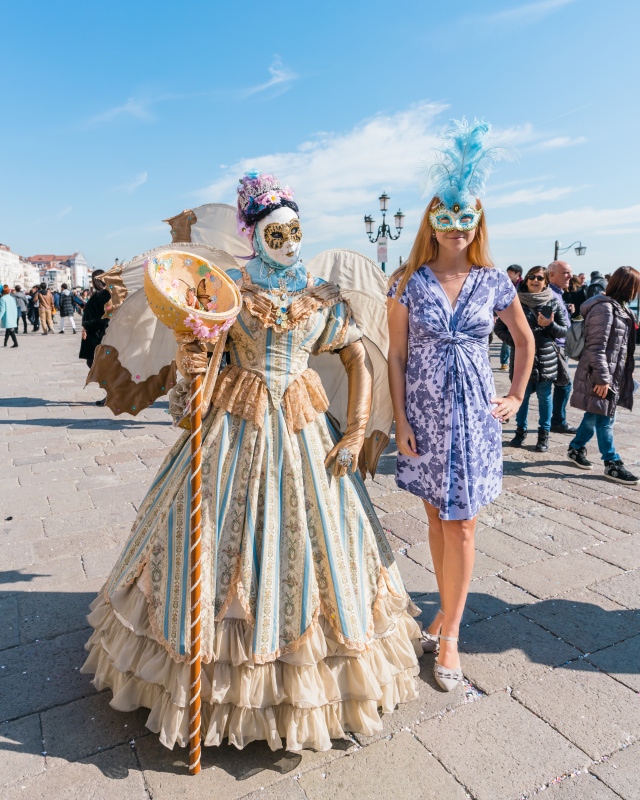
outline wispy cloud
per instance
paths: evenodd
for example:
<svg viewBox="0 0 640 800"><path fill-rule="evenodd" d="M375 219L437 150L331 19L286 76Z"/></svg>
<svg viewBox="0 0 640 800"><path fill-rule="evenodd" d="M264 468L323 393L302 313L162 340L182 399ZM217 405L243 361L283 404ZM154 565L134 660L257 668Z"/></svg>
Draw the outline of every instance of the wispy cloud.
<svg viewBox="0 0 640 800"><path fill-rule="evenodd" d="M573 209L555 214L547 213L513 222L493 224L491 228L491 239L543 238L550 239L560 236L574 236L578 238L585 238L589 235L609 235L635 232L640 222L640 204L618 209L596 209L592 207Z"/></svg>
<svg viewBox="0 0 640 800"><path fill-rule="evenodd" d="M118 186L114 187L113 191L119 191L127 193L133 193L138 188L147 182L148 174L146 171L139 174L133 179Z"/></svg>
<svg viewBox="0 0 640 800"><path fill-rule="evenodd" d="M568 136L559 136L539 142L534 146L538 149L549 150L569 147L578 145L587 142L587 138L583 136L574 137Z"/></svg>
<svg viewBox="0 0 640 800"><path fill-rule="evenodd" d="M488 21L498 23L530 24L542 20L557 10L577 0L538 0L538 2L529 3L510 9L492 14L488 17Z"/></svg>
<svg viewBox="0 0 640 800"><path fill-rule="evenodd" d="M157 100L129 98L123 105L113 107L86 120L85 127L94 127L114 120L121 117L128 117L144 121L151 121L154 117L152 113L151 108Z"/></svg>
<svg viewBox="0 0 640 800"><path fill-rule="evenodd" d="M266 154L245 159L229 166L221 177L209 186L195 193L201 202L222 201L234 202L234 191L239 175L253 167L273 172L294 188L301 207L306 242L324 241L343 235L349 235L362 226L362 214L378 209L377 197L383 189L392 195L393 202L400 200L399 192L415 194L418 186L420 162L436 144L440 128L437 119L447 107L443 104L424 102L392 115L378 115L365 121L346 133L322 133L303 143L293 152Z"/></svg>
<svg viewBox="0 0 640 800"><path fill-rule="evenodd" d="M288 89L292 83L298 76L291 70L283 65L280 56L276 54L273 59L271 66L269 67L270 79L265 83L246 89L243 94L246 96L254 95L277 87L277 94L280 94Z"/></svg>
<svg viewBox="0 0 640 800"><path fill-rule="evenodd" d="M489 195L486 199L485 205L489 208L494 208L507 207L524 204L531 205L542 202L551 202L566 196L586 187L578 187L568 186L564 187L544 188L544 184L532 187L519 189L515 191L499 195Z"/></svg>

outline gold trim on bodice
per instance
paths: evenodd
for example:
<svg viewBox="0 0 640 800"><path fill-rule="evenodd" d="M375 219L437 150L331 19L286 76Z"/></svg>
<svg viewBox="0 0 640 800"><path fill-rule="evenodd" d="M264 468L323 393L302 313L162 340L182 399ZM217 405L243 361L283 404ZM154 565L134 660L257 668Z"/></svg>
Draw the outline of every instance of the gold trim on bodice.
<svg viewBox="0 0 640 800"><path fill-rule="evenodd" d="M229 365L220 373L213 396L212 403L214 407L222 408L234 415L252 422L262 428L268 401L268 391L267 386L261 376L236 365ZM287 388L282 399L282 406L288 430L293 434L302 430L321 413L325 412L330 405L319 376L311 369L307 369L296 378Z"/></svg>

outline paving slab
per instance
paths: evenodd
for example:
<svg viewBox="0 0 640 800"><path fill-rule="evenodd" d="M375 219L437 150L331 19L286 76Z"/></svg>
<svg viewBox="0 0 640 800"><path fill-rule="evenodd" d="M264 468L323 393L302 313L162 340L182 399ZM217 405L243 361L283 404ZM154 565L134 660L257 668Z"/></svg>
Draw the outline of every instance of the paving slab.
<svg viewBox="0 0 640 800"><path fill-rule="evenodd" d="M253 792L243 798L243 800L307 800L307 796L301 788L298 780L294 779L285 779L270 787Z"/></svg>
<svg viewBox="0 0 640 800"><path fill-rule="evenodd" d="M48 770L42 774L19 782L0 791L0 800L25 800L49 800L60 797L69 800L149 800L142 775L138 768L134 752L129 745L123 745L80 762L72 763L58 769Z"/></svg>
<svg viewBox="0 0 640 800"><path fill-rule="evenodd" d="M83 648L89 634L86 629L49 639L22 645L0 652L0 695L2 702L2 719L11 719L30 714L95 693L88 677L80 674L79 670L87 656Z"/></svg>
<svg viewBox="0 0 640 800"><path fill-rule="evenodd" d="M0 724L0 786L5 786L41 773L45 770L45 757L43 753L42 737L39 717L36 713L4 724Z"/></svg>
<svg viewBox="0 0 640 800"><path fill-rule="evenodd" d="M624 538L627 534L625 532L593 519L584 517L573 511L567 510L548 508L541 515L544 519L552 520L563 526L594 537L598 540L613 540Z"/></svg>
<svg viewBox="0 0 640 800"><path fill-rule="evenodd" d="M186 748L175 747L171 752L161 744L155 734L136 741L136 751L139 757L149 791L153 800L174 800L179 797L183 800L210 798L217 800L234 800L277 784L286 775L295 776L338 759L342 760L356 746L350 741L333 742L335 748L325 753L317 753L307 750L297 753L281 750L272 752L265 742L253 742L240 751L232 745L224 744L218 747L203 747L201 756L202 770L198 776L190 776L188 772L188 752Z"/></svg>
<svg viewBox="0 0 640 800"><path fill-rule="evenodd" d="M632 570L640 567L640 535L632 535L619 540L607 542L606 543L588 548L586 552L600 559L617 566L625 570Z"/></svg>
<svg viewBox="0 0 640 800"><path fill-rule="evenodd" d="M85 575L80 557L72 557L52 559L20 569L14 570L9 569L0 572L0 597L5 597L21 592L46 592L55 589L62 584L75 583L78 587L85 581Z"/></svg>
<svg viewBox="0 0 640 800"><path fill-rule="evenodd" d="M608 496L598 501L598 505L612 510L633 518L634 517L640 516L640 507L637 501L628 499L621 497Z"/></svg>
<svg viewBox="0 0 640 800"><path fill-rule="evenodd" d="M459 707L465 703L465 696L462 684L449 693L442 692L438 687L433 676L434 654L425 654L420 659L420 674L417 679L418 696L416 699L398 706L392 714L386 714L382 716L383 730L371 737L367 737L361 734L354 734L354 738L363 746L367 745L384 738L405 728L412 727L416 724L451 709Z"/></svg>
<svg viewBox="0 0 640 800"><path fill-rule="evenodd" d="M544 800L620 800L619 795L610 790L602 781L589 773L583 772L577 775L568 777L554 784L548 786L544 795Z"/></svg>
<svg viewBox="0 0 640 800"><path fill-rule="evenodd" d="M388 800L392 797L419 798L423 800L463 800L466 796L463 788L409 732L403 732L389 740L383 740L331 764L327 768L317 769L302 776L299 783L309 800L352 800L357 797L369 800Z"/></svg>
<svg viewBox="0 0 640 800"><path fill-rule="evenodd" d="M17 598L15 596L0 600L0 650L15 646L19 643L20 633Z"/></svg>
<svg viewBox="0 0 640 800"><path fill-rule="evenodd" d="M147 735L152 735L145 725L150 710L142 708L130 713L125 713L112 709L109 704L112 694L109 690L53 708L41 714L42 736L47 757L47 769L57 768L68 762L77 761L113 747Z"/></svg>
<svg viewBox="0 0 640 800"><path fill-rule="evenodd" d="M598 593L584 587L559 597L528 605L521 610L522 615L536 622L544 628L585 653L592 653L640 633L640 613L629 610Z"/></svg>
<svg viewBox="0 0 640 800"><path fill-rule="evenodd" d="M495 616L531 603L535 603L537 598L498 576L488 576L471 582L466 606L485 618Z"/></svg>
<svg viewBox="0 0 640 800"><path fill-rule="evenodd" d="M394 557L402 576L407 591L411 594L422 594L434 592L438 592L436 579L434 573L426 569L405 555L396 552Z"/></svg>
<svg viewBox="0 0 640 800"><path fill-rule="evenodd" d="M508 534L496 528L480 526L475 535L475 546L477 550L505 565L513 567L535 562L547 557L547 553Z"/></svg>
<svg viewBox="0 0 640 800"><path fill-rule="evenodd" d="M420 507L424 508L423 501L418 497L403 491L398 492L380 497L374 499L374 505L383 512L390 513L405 511L412 508Z"/></svg>
<svg viewBox="0 0 640 800"><path fill-rule="evenodd" d="M501 572L506 568L505 564L480 552L476 551L472 575L472 579L479 578L489 575L495 575ZM410 548L407 552L408 557L417 562L430 571L434 572L429 546L428 544L421 544Z"/></svg>
<svg viewBox="0 0 640 800"><path fill-rule="evenodd" d="M593 773L605 784L613 790L624 800L638 800L640 796L640 744L636 743L615 753L607 760L590 768Z"/></svg>
<svg viewBox="0 0 640 800"><path fill-rule="evenodd" d="M509 512L524 517L531 515L539 515L544 511L548 504L542 502L541 498L545 496L544 490L538 486L531 487L524 486L512 492L508 491L504 492L494 501L494 505L499 506ZM532 489L531 493L534 497L523 496L522 493L527 489ZM540 499L535 499L536 494L540 494Z"/></svg>
<svg viewBox="0 0 640 800"><path fill-rule="evenodd" d="M535 517L497 523L496 528L508 535L543 552L553 555L558 555L592 546L600 541L596 533L583 524L583 532L578 531L560 522L543 517Z"/></svg>
<svg viewBox="0 0 640 800"><path fill-rule="evenodd" d="M22 519L15 519L8 521L4 517L0 523L0 541L4 547L5 542L16 541L22 541L22 542L40 539L44 534L42 520L38 518Z"/></svg>
<svg viewBox="0 0 640 800"><path fill-rule="evenodd" d="M61 585L56 592L24 592L15 596L19 613L20 643L24 644L38 640L51 639L68 632L88 628L86 617L90 612L89 606L101 588L102 579L85 580L82 585L83 592L78 592L78 584Z"/></svg>
<svg viewBox="0 0 640 800"><path fill-rule="evenodd" d="M380 521L385 531L390 531L395 536L406 543L405 546L410 545L414 545L428 541L428 526L415 518L404 512L380 515Z"/></svg>
<svg viewBox="0 0 640 800"><path fill-rule="evenodd" d="M585 767L589 761L586 755L549 726L505 693L501 692L472 703L455 712L426 722L414 729L417 736L455 778L467 788L475 800L515 800L541 787L554 776Z"/></svg>
<svg viewBox="0 0 640 800"><path fill-rule="evenodd" d="M571 590L592 584L621 573L619 568L581 552L575 552L509 570L503 574L504 578L541 599L559 595Z"/></svg>
<svg viewBox="0 0 640 800"><path fill-rule="evenodd" d="M634 508L629 514L615 511L598 504L583 504L579 509L579 514L584 517L597 521L626 533L640 533L640 516Z"/></svg>
<svg viewBox="0 0 640 800"><path fill-rule="evenodd" d="M514 696L528 708L551 725L595 761L637 740L640 735L640 697L628 688L582 660L554 670L545 676L533 678L523 682L514 681Z"/></svg>
<svg viewBox="0 0 640 800"><path fill-rule="evenodd" d="M595 591L622 605L632 609L637 609L640 595L640 569L626 572L595 584L591 588Z"/></svg>
<svg viewBox="0 0 640 800"><path fill-rule="evenodd" d="M533 676L546 676L551 668L581 656L580 651L554 636L516 611L512 611L491 619L484 620L461 630L460 637L461 662L464 675L483 692L490 693L503 690Z"/></svg>
<svg viewBox="0 0 640 800"><path fill-rule="evenodd" d="M597 667L636 692L640 693L640 636L637 635L607 648L594 652L587 656L587 660Z"/></svg>

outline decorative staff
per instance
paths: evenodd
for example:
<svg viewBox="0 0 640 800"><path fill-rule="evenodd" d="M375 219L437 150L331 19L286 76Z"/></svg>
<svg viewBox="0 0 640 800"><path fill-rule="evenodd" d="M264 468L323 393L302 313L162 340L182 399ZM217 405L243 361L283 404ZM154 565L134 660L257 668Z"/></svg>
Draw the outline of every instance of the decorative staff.
<svg viewBox="0 0 640 800"><path fill-rule="evenodd" d="M242 301L238 289L223 271L210 262L186 252L168 251L149 260L146 265L144 284L147 300L155 315L172 330L179 345L176 357L177 368L190 382L187 410L179 424L190 431L191 455L191 503L189 541L190 563L190 637L189 748L189 770L193 774L200 772L201 734L201 624L200 586L201 580L201 431L202 416L207 412L212 391L217 375L227 333L240 310Z"/></svg>

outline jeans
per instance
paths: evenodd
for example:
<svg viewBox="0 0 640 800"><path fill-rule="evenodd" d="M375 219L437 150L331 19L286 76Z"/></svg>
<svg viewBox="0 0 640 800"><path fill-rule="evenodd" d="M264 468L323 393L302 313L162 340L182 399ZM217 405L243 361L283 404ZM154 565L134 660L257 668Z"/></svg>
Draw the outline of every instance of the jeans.
<svg viewBox="0 0 640 800"><path fill-rule="evenodd" d="M510 349L509 345L503 342L501 347L499 360L501 365L508 365L510 358Z"/></svg>
<svg viewBox="0 0 640 800"><path fill-rule="evenodd" d="M18 323L21 317L22 320L25 335L27 332L27 315L26 311L21 311L23 312L18 312L19 316L19 318Z"/></svg>
<svg viewBox="0 0 640 800"><path fill-rule="evenodd" d="M565 386L555 386L553 393L553 410L551 419L551 423L553 426L566 424L566 410L571 391L572 386L571 382Z"/></svg>
<svg viewBox="0 0 640 800"><path fill-rule="evenodd" d="M552 407L552 381L543 381L534 385L528 384L522 403L516 415L516 423L519 428L527 429L527 421L530 397L535 392L538 398L539 410L539 428L548 431L550 431Z"/></svg>
<svg viewBox="0 0 640 800"><path fill-rule="evenodd" d="M615 418L604 415L586 411L574 437L569 446L570 448L579 449L586 446L593 436L595 432L602 460L607 461L615 461L620 458L615 449L613 438L613 426Z"/></svg>

